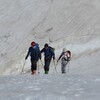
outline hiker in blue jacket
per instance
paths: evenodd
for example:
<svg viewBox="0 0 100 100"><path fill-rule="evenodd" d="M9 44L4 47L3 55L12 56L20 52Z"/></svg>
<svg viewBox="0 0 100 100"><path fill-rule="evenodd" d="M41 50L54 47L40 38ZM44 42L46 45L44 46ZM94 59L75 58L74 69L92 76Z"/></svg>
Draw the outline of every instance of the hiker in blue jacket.
<svg viewBox="0 0 100 100"><path fill-rule="evenodd" d="M42 48L41 53L44 53L44 63L45 61L44 68L45 74L48 74L49 70L49 68L52 57L54 61L55 59L55 54L53 48L51 47L47 44L45 44L43 50Z"/></svg>
<svg viewBox="0 0 100 100"><path fill-rule="evenodd" d="M38 48L35 42L32 42L31 44L31 48L30 46L27 54L25 58L26 61L28 57L30 54L31 60L31 68L32 74L36 74L37 67L37 63L40 58L41 60L41 53L39 47Z"/></svg>

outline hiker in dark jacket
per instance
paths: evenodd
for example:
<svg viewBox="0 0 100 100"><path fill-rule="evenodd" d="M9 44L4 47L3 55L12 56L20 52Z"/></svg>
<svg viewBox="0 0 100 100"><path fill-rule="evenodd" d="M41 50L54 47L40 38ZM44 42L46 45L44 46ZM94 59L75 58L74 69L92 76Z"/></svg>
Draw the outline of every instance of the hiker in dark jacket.
<svg viewBox="0 0 100 100"><path fill-rule="evenodd" d="M44 53L44 63L45 61L44 68L45 74L48 74L49 70L49 68L52 57L54 61L55 59L55 54L52 47L48 46L48 44L45 44L43 50L42 48L41 53Z"/></svg>
<svg viewBox="0 0 100 100"><path fill-rule="evenodd" d="M37 67L37 63L40 58L41 60L41 53L39 47L36 47L36 43L34 42L31 43L31 48L30 46L27 54L25 58L26 61L28 57L30 54L31 60L31 68L32 74L36 74Z"/></svg>

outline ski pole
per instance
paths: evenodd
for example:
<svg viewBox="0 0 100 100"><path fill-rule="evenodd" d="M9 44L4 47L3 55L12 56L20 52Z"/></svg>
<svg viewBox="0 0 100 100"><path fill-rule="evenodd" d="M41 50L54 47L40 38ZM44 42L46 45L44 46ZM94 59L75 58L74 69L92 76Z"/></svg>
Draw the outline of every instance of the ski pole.
<svg viewBox="0 0 100 100"><path fill-rule="evenodd" d="M37 62L38 64L38 75L40 73L39 70L39 61Z"/></svg>
<svg viewBox="0 0 100 100"><path fill-rule="evenodd" d="M54 63L55 68L53 73L55 73L56 72L57 73L56 65L57 67L58 63L55 65L55 61L53 61Z"/></svg>
<svg viewBox="0 0 100 100"><path fill-rule="evenodd" d="M69 72L69 62L67 63L68 67L68 74Z"/></svg>
<svg viewBox="0 0 100 100"><path fill-rule="evenodd" d="M42 66L44 69L43 64L43 63L41 59L40 59Z"/></svg>
<svg viewBox="0 0 100 100"><path fill-rule="evenodd" d="M23 72L26 61L25 59L23 66L22 65L21 75Z"/></svg>
<svg viewBox="0 0 100 100"><path fill-rule="evenodd" d="M58 73L57 72L56 65L53 73L56 73L54 72Z"/></svg>

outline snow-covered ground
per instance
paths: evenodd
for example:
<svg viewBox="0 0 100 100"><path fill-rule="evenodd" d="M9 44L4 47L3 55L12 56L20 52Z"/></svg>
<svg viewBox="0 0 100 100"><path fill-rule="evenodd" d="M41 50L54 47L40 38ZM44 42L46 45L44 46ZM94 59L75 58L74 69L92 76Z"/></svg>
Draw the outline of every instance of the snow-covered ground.
<svg viewBox="0 0 100 100"><path fill-rule="evenodd" d="M42 75L40 74L38 75L33 76L31 75L27 75L9 76L1 76L0 79L0 100L99 100L100 98L100 76L96 75L92 76L82 75L72 75L68 74L64 75L58 74Z"/></svg>
<svg viewBox="0 0 100 100"><path fill-rule="evenodd" d="M0 100L99 100L100 96L100 38L100 0L0 0ZM40 73L34 76L30 75L30 59L27 60L24 67L24 71L26 74L20 74L25 61L25 57L28 49L32 41L39 43L41 49L43 48L45 43L47 43L55 48L56 59L57 59L65 46L68 49L72 52L72 58L69 64L69 73L65 75L61 75L61 66L59 61L57 68L57 73L53 73L55 67L52 61L51 63L49 75L44 75L43 67L40 61L39 64L39 69Z"/></svg>

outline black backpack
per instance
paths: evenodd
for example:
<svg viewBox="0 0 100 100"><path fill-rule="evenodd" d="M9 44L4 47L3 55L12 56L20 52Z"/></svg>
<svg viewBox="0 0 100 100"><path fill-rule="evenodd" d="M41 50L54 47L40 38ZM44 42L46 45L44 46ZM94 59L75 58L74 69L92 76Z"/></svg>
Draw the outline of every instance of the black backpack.
<svg viewBox="0 0 100 100"><path fill-rule="evenodd" d="M55 48L54 48L50 46L49 47L53 52L54 54L55 52Z"/></svg>

